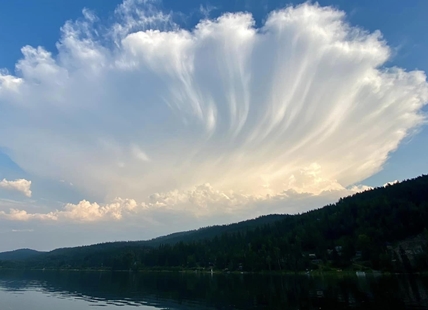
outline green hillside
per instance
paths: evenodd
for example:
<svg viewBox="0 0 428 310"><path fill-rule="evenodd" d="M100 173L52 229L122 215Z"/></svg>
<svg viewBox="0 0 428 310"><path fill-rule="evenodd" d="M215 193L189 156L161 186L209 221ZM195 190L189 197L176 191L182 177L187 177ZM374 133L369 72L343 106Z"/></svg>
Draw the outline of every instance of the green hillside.
<svg viewBox="0 0 428 310"><path fill-rule="evenodd" d="M0 261L21 261L38 256L39 255L44 253L30 249L19 249L17 250L5 252L0 253Z"/></svg>

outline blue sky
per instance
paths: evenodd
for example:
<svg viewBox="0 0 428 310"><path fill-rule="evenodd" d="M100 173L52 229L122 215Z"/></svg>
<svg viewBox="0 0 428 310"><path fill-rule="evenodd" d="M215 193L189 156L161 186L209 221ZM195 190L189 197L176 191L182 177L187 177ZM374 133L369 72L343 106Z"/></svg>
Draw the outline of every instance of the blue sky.
<svg viewBox="0 0 428 310"><path fill-rule="evenodd" d="M100 0L55 1L51 0L30 1L21 0L4 0L1 5L0 18L0 29L4 30L0 33L0 39L2 43L1 56L2 67L13 69L15 63L21 56L20 50L24 45L43 46L51 51L55 51L55 45L60 34L59 30L67 20L74 20L82 16L82 8L88 8L94 11L101 18L108 18L121 1L113 0L106 1ZM317 1L322 5L331 5L347 12L347 18L351 24L360 26L370 31L381 30L389 44L400 50L391 63L410 69L418 68L427 71L428 61L425 56L428 45L428 35L425 30L428 23L425 14L428 9L428 3L423 0L413 0L409 2L384 0L375 1L363 0L359 1L337 0L329 0L325 1ZM165 11L181 12L186 16L185 21L189 20L188 26L194 25L200 17L200 7L211 8L211 16L215 17L225 12L250 11L258 21L263 20L270 11L292 4L298 4L305 1L197 1L189 0L181 1L167 0L162 2L162 6Z"/></svg>
<svg viewBox="0 0 428 310"><path fill-rule="evenodd" d="M415 177L427 173L428 131L424 125L426 86L422 72L428 72L427 1L349 1L344 0L312 2L301 8L302 1L126 1L109 0L41 1L6 0L0 3L0 67L4 78L0 85L0 182L0 213L5 233L11 236L0 248L32 247L48 249L58 246L123 239L143 239L178 230L239 220L271 212L294 213L317 207L371 186L381 186L387 182ZM355 47L351 55L345 48L324 54L326 50L342 45L345 41ZM285 59L271 64L267 61L277 50ZM313 35L311 28L327 32L324 42ZM256 22L253 26L237 12L248 12ZM291 101L281 121L277 118L287 100ZM294 47L292 38L303 40L307 45ZM276 40L263 35L279 30ZM287 99L290 93L281 89L294 89L294 99ZM367 31L354 37L356 26ZM277 19L268 14L276 10L282 12ZM204 30L209 38L197 33L196 27ZM403 73L388 71L393 67L401 68ZM297 17L298 21L288 22L286 16ZM288 75L299 76L297 85ZM302 93L301 109L295 106ZM150 33L151 29L159 29L160 35ZM265 29L257 34L250 29ZM57 236L46 239L54 230ZM306 72L306 64L315 66ZM213 24L202 23L207 17ZM383 38L373 35L380 30ZM325 143L317 143L316 135ZM266 40L264 49L259 40ZM188 63L190 54L194 63Z"/></svg>

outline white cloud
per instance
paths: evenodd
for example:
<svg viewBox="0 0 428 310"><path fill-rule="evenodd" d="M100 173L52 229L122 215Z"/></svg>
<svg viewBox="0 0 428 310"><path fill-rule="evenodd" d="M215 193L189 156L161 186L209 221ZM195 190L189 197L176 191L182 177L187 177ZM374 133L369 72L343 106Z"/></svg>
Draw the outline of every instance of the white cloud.
<svg viewBox="0 0 428 310"><path fill-rule="evenodd" d="M150 221L154 218L156 213L168 213L193 218L221 217L225 215L235 216L239 219L253 217L268 213L287 213L292 214L302 212L335 200L341 197L372 189L366 186L354 186L348 189L343 188L323 191L317 194L290 189L273 195L248 195L231 191L223 192L214 188L209 184L203 184L185 191L176 190L168 192L151 194L145 201L138 203L132 199L115 198L112 202L104 204L83 200L76 204L66 204L63 209L45 213L28 213L28 211L11 208L9 212L0 211L0 218L17 221L26 221L33 220L86 223L90 222L115 221L126 219L127 222L139 219Z"/></svg>
<svg viewBox="0 0 428 310"><path fill-rule="evenodd" d="M395 181L385 183L383 186L386 187L392 185L397 184L400 182L397 180L393 180Z"/></svg>
<svg viewBox="0 0 428 310"><path fill-rule="evenodd" d="M64 25L55 56L41 47L23 47L23 58L17 64L15 74L0 72L0 105L7 108L0 116L0 121L6 130L0 131L0 145L12 150L12 159L27 171L38 176L67 181L84 193L96 195L108 203L91 203L87 201L66 205L63 210L42 214L14 210L1 216L13 219L39 219L86 221L105 219L120 219L129 214L161 208L193 212L196 216L232 212L254 208L265 210L260 204L301 195L309 196L360 191L361 187L346 189L379 171L404 138L414 133L426 120L421 110L428 100L428 86L423 72L384 67L390 56L390 50L378 32L368 33L345 23L345 14L332 8L306 4L272 12L262 27L257 30L250 14L226 14L215 20L203 20L192 30L180 29L172 20L172 15L158 11L153 1L127 0L115 11L117 21L106 30L92 13L85 11L83 19ZM113 201L114 197L133 197L129 200Z"/></svg>
<svg viewBox="0 0 428 310"><path fill-rule="evenodd" d="M85 200L81 201L77 205L71 204L66 205L63 211L59 211L53 212L56 218L64 218L76 221L88 222L111 218L112 219L118 220L122 218L122 212L127 211L132 212L137 206L136 200L128 199L123 199L117 198L116 200L109 204L102 206L96 203L91 203Z"/></svg>
<svg viewBox="0 0 428 310"><path fill-rule="evenodd" d="M373 187L365 185L355 185L351 187L350 186L349 190L355 193L363 192L365 191L372 190L373 188Z"/></svg>
<svg viewBox="0 0 428 310"><path fill-rule="evenodd" d="M64 209L59 211L58 210L47 213L29 213L25 210L10 209L10 212L0 211L0 217L5 219L18 221L39 220L61 221L90 222L112 219L117 220L122 219L122 212L132 212L137 206L135 200L118 198L108 204L101 206L97 203L91 203L85 200L81 201L77 204L73 204L69 203L65 205Z"/></svg>
<svg viewBox="0 0 428 310"><path fill-rule="evenodd" d="M0 218L1 218L14 221L19 221L40 220L56 220L55 216L51 213L47 214L43 214L35 213L34 214L26 212L25 210L11 209L8 211L10 212L0 211Z"/></svg>
<svg viewBox="0 0 428 310"><path fill-rule="evenodd" d="M32 193L30 187L31 189L31 183L33 182L23 179L18 179L13 181L9 181L5 179L3 179L0 183L0 188L6 189L7 190L18 191L22 193L27 197L31 197Z"/></svg>
<svg viewBox="0 0 428 310"><path fill-rule="evenodd" d="M34 229L12 229L11 232L15 233L28 232L34 232Z"/></svg>

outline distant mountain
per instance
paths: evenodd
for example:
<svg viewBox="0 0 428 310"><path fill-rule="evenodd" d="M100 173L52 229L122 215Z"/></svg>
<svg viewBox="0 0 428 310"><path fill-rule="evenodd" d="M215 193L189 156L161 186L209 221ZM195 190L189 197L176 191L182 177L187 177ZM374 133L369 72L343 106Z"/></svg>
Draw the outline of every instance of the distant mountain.
<svg viewBox="0 0 428 310"><path fill-rule="evenodd" d="M33 258L39 255L45 253L30 249L19 249L14 251L2 252L0 254L0 261L22 261L26 260L30 258Z"/></svg>

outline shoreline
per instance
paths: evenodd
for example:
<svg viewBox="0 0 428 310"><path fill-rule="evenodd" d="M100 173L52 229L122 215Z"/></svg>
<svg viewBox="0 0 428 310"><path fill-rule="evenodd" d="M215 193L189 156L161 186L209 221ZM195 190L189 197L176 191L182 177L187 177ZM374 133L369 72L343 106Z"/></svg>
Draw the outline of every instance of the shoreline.
<svg viewBox="0 0 428 310"><path fill-rule="evenodd" d="M232 271L212 270L204 270L182 269L177 270L173 269L157 269L157 268L133 270L119 270L97 269L82 269L48 268L0 268L0 271L30 271L53 272L92 272L115 273L115 272L122 273L179 273L184 274L223 275L280 275L284 276L289 275L312 276L383 276L404 275L428 275L428 271L424 272L407 273L391 272L385 272L374 270L359 271L357 270L333 270L321 271L317 270L307 271Z"/></svg>

